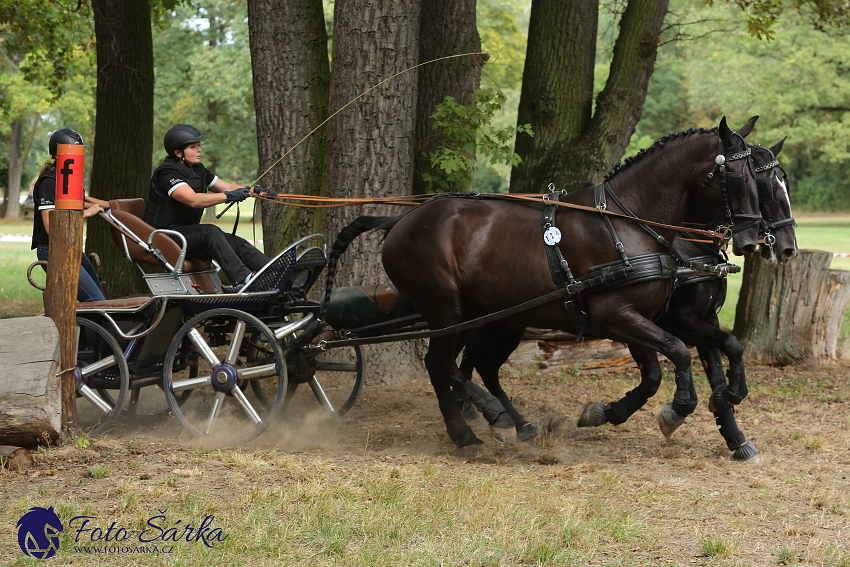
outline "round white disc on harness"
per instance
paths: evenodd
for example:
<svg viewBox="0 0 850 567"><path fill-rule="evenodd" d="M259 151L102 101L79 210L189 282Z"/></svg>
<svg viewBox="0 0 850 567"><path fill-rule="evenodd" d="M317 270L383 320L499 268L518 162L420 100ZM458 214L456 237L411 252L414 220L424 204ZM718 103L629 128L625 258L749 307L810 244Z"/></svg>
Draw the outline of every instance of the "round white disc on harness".
<svg viewBox="0 0 850 567"><path fill-rule="evenodd" d="M546 244L551 246L558 244L561 240L561 234L560 230L556 227L549 227L544 233L543 237Z"/></svg>

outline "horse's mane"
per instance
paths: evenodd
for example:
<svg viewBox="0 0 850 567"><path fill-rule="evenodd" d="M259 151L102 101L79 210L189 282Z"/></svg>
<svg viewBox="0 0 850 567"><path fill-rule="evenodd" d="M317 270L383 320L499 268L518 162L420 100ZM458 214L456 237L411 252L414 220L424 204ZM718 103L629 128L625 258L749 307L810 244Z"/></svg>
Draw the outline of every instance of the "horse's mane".
<svg viewBox="0 0 850 567"><path fill-rule="evenodd" d="M628 157L620 164L615 165L605 176L604 180L609 181L616 175L620 173L646 156L664 147L665 143L675 139L697 134L718 133L718 127L710 129L701 128L697 129L692 128L684 131L668 134L657 140L648 148L639 150L637 154Z"/></svg>

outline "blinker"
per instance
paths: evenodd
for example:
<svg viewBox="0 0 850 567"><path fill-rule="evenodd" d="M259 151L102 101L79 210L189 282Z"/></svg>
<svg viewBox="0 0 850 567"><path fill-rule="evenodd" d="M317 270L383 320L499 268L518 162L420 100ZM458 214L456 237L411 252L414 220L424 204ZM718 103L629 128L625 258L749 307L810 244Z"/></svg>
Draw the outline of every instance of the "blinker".
<svg viewBox="0 0 850 567"><path fill-rule="evenodd" d="M774 199L774 192L773 185L770 179L756 179L759 200L760 202L771 201Z"/></svg>
<svg viewBox="0 0 850 567"><path fill-rule="evenodd" d="M730 196L743 197L745 194L745 184L743 175L734 173L727 172L725 175L725 181L727 192Z"/></svg>

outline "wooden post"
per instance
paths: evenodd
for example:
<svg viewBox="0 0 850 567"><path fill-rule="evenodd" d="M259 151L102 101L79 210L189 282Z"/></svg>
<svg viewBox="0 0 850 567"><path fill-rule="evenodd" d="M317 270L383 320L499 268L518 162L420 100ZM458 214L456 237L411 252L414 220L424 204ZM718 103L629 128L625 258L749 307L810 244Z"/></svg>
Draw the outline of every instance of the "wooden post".
<svg viewBox="0 0 850 567"><path fill-rule="evenodd" d="M830 364L837 359L836 345L843 318L850 302L850 272L827 269L832 260L832 253L816 250L799 250L797 257L783 266L770 263L755 255L746 255L744 277L736 312L734 332L744 347L748 359L769 364L786 364L806 361L818 364Z"/></svg>
<svg viewBox="0 0 850 567"><path fill-rule="evenodd" d="M76 356L76 309L78 285L82 251L83 212L76 210L54 210L49 212L50 239L46 286L44 298L45 314L53 320L59 332L62 412L61 421L63 436L67 430L75 429L77 418L74 368Z"/></svg>

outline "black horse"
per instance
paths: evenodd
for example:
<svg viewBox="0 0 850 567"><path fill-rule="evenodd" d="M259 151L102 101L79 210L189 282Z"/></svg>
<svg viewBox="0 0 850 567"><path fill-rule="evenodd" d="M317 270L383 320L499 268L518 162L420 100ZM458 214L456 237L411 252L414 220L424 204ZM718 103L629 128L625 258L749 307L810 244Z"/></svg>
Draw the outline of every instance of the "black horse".
<svg viewBox="0 0 850 567"><path fill-rule="evenodd" d="M584 326L596 336L612 338L648 352L659 352L675 363L677 388L673 404L678 415L689 415L698 402L692 379L690 354L684 343L652 322L663 310L672 289L675 254L669 245L685 218L724 218L738 230L732 243L737 254L756 250L758 238L758 194L748 148L742 137L728 127L724 118L716 130L694 130L668 135L610 173L602 190L627 214L653 223L654 230L621 216L607 216L599 208L599 188L586 188L562 197L556 218L543 219L544 203L492 198L451 196L434 198L395 220L360 216L337 242L331 255L339 255L356 235L373 227L388 230L383 251L383 264L392 282L435 331L522 304L559 291L553 276L556 269L571 283L572 293L504 318L506 325L533 326L578 332ZM463 332L432 337L425 361L451 440L460 447L481 443L463 419L450 387L461 386L491 424L496 437L509 442L516 437L513 420L500 402L464 378L455 361L467 334ZM644 383L611 406L612 422L621 423L638 410L658 388L658 383ZM565 259L550 270L543 238Z"/></svg>
<svg viewBox="0 0 850 567"><path fill-rule="evenodd" d="M668 309L656 322L660 327L697 348L712 389L709 405L734 460L743 461L757 458L758 450L745 437L736 424L732 406L739 403L747 394L742 348L735 336L720 329L717 315L724 302L726 294L726 280L724 275L697 272L685 273L680 270L678 286L671 297ZM775 157L781 150L784 140L769 149L758 146L752 148L763 221L761 228L763 240L762 255L767 259L783 263L796 255L797 251L787 181ZM462 373L470 379L473 368L478 371L488 389L505 403L513 418L521 440L536 435L536 428L517 412L500 386L498 375L499 368L516 348L524 332L524 327L513 327L497 322L481 327L469 337L460 367ZM678 239L673 243L683 258L713 265L725 263L726 258L717 245ZM598 426L608 422L604 402L594 402L587 405L578 422L579 426ZM669 437L684 421L668 402L657 417L662 433ZM650 353L645 358L635 360L640 364L643 382L653 383L661 373L656 354ZM727 356L730 366L727 386L719 351ZM750 131L744 127L741 132L745 134Z"/></svg>
<svg viewBox="0 0 850 567"><path fill-rule="evenodd" d="M680 279L679 289L673 294L669 310L659 319L658 324L688 343L696 346L712 391L709 401L709 408L729 449L733 452L733 460L749 460L759 452L746 440L736 423L733 406L738 404L747 394L742 347L735 336L720 329L717 314L725 301L726 293L725 278L706 278L698 276ZM784 139L770 149L755 145L752 149L763 221L762 226L762 255L765 259L783 264L796 255L797 249L790 203L790 185L776 158L784 143ZM668 401L658 416L659 427L667 438L684 422L684 417L676 415ZM682 249L690 248L690 254L698 254L700 248L695 243L682 241ZM728 358L729 366L725 380L720 356L721 352Z"/></svg>

